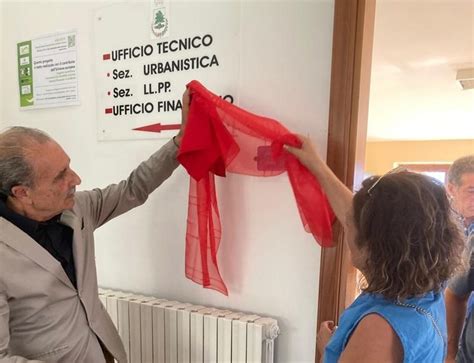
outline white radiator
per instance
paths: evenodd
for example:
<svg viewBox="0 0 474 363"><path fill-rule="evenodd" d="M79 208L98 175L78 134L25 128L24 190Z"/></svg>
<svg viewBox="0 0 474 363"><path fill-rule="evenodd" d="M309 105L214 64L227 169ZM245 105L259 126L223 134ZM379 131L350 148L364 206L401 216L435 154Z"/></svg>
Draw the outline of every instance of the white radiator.
<svg viewBox="0 0 474 363"><path fill-rule="evenodd" d="M244 363L272 363L274 359L274 342L279 333L278 323L275 319L242 313L195 305L118 291L99 289L99 297L118 330L124 344L130 363L200 363L221 362Z"/></svg>

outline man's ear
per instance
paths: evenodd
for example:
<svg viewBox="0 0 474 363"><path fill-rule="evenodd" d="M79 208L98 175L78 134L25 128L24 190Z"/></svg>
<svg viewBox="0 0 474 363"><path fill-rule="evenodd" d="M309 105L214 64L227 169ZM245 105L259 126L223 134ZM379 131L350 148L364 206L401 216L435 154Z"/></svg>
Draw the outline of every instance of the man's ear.
<svg viewBox="0 0 474 363"><path fill-rule="evenodd" d="M29 201L29 196L28 187L27 187L23 185L16 185L11 188L11 194L12 196L20 201L26 201L27 198Z"/></svg>
<svg viewBox="0 0 474 363"><path fill-rule="evenodd" d="M448 195L453 198L455 197L457 190L457 186L455 184L448 182L447 187Z"/></svg>

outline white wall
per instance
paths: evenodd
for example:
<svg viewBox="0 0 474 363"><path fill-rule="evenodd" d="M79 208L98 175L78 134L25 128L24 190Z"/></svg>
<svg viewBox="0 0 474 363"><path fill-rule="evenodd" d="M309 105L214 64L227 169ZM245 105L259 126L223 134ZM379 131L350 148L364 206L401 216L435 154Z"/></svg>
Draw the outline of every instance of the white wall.
<svg viewBox="0 0 474 363"><path fill-rule="evenodd" d="M267 179L231 175L218 183L223 235L219 257L221 271L229 289L229 298L202 288L184 278L184 242L187 207L188 177L181 167L161 188L152 195L146 205L114 220L96 232L96 245L99 285L108 287L156 295L167 298L264 314L277 318L282 329L277 345L277 362L314 362L318 282L319 278L320 249L310 235L304 232L286 175ZM125 177L134 166L161 145L163 141L139 141L97 142L96 137L96 120L93 53L93 15L100 2L45 1L25 2L5 2L1 20L3 32L2 41L1 92L4 96L1 117L9 123L38 127L48 132L62 144L72 159L72 166L82 177L81 189L102 186ZM322 153L326 148L333 13L333 0L276 2L244 1L241 5L241 54L240 105L254 112L278 119L295 132L311 134ZM16 59L16 42L61 30L78 29L78 56L81 105L63 108L19 111Z"/></svg>

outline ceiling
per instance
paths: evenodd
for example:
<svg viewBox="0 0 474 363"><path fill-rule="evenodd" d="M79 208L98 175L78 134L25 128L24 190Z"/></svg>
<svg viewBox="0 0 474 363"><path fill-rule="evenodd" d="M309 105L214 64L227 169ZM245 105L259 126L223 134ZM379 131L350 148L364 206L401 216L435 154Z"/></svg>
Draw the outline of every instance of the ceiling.
<svg viewBox="0 0 474 363"><path fill-rule="evenodd" d="M377 0L371 82L368 130L368 141L409 140L441 140L474 139L474 89L464 91L456 80L457 69L474 68L474 0Z"/></svg>

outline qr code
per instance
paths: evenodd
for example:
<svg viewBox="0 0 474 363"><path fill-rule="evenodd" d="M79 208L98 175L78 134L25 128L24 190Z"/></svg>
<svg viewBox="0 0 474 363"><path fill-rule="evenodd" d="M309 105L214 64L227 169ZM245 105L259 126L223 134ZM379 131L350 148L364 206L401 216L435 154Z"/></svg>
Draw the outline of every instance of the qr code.
<svg viewBox="0 0 474 363"><path fill-rule="evenodd" d="M75 45L75 35L69 35L68 38L68 48L76 46Z"/></svg>

